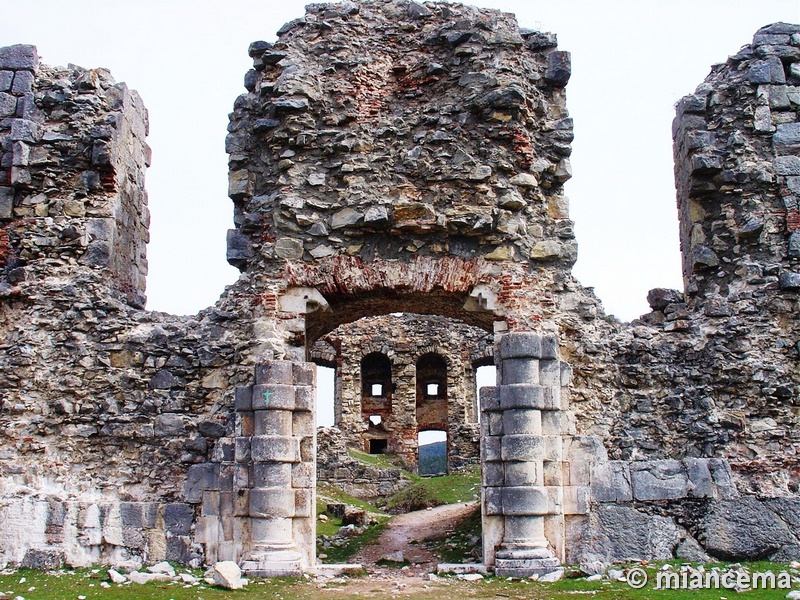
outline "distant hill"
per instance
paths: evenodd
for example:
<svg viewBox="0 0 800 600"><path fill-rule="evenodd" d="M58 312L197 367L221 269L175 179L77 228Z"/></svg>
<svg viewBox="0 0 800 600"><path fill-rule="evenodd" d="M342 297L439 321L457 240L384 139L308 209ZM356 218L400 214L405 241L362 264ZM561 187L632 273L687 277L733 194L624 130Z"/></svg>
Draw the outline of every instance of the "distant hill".
<svg viewBox="0 0 800 600"><path fill-rule="evenodd" d="M418 473L421 475L434 475L445 474L447 471L447 445L445 441L419 446L419 469Z"/></svg>

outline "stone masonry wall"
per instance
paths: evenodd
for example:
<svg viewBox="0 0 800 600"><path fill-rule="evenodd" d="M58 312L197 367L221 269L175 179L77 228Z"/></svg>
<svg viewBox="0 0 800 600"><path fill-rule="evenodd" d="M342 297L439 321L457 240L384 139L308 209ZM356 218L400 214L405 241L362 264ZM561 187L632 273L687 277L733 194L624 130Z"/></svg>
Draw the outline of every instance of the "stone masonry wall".
<svg viewBox="0 0 800 600"><path fill-rule="evenodd" d="M171 560L198 565L221 555L252 563L255 573L313 566L313 429L310 425L311 345L341 324L393 312L437 315L532 346L520 355L507 351L504 362L521 360L487 412L526 411L508 418L510 430L497 434L494 472L483 474L496 499L489 533L498 559L549 569L554 557L575 562L707 554L715 558L797 558L800 428L798 193L800 27L786 24L768 25L679 104L675 128L676 174L686 289L652 291L651 313L628 325L606 317L598 300L570 276L576 248L562 185L568 178L572 123L564 104L570 61L550 34L519 29L511 15L452 4L375 0L308 7L306 16L282 27L277 44L253 43L245 94L236 100L229 127L230 193L235 209L227 257L244 272L214 306L191 318L143 311L147 237L145 111L137 95L104 71L40 65L34 46L0 48L0 520L0 563L34 563L51 550L71 565ZM293 380L269 377L257 384L289 386L304 402L290 408L237 405L235 395L273 364L291 365ZM555 364L572 370L571 385L555 379ZM505 434L523 436L526 447L505 443ZM270 436L283 438L283 454L266 442ZM516 384L526 393L502 403ZM271 514L270 494L283 499ZM246 491L247 507L232 501ZM238 518L241 536L227 528Z"/></svg>

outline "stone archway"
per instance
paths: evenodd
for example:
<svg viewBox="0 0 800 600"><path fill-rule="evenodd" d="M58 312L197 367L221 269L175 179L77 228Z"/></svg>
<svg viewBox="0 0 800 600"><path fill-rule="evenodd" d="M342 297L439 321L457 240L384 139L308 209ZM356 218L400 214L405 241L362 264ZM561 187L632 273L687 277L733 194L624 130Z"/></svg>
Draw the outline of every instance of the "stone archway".
<svg viewBox="0 0 800 600"><path fill-rule="evenodd" d="M245 272L252 300L256 383L244 393L241 433L244 465L275 462L258 468L286 475L288 461L292 471L308 468L303 449L313 445L313 435L302 427L306 407L263 406L261 386L291 386L296 399L307 394L303 383L289 379L264 380L266 373L305 373L311 343L339 325L367 316L402 312L450 317L492 333L498 339L546 339L534 333L558 331L553 290L567 282L576 251L562 185L569 177L570 121L564 107L563 88L569 76L569 59L547 35L521 31L511 15L455 5L420 5L399 1L308 7L305 19L284 28L276 45L256 41L249 49L255 65L245 80L248 92L236 101L226 144L230 155L229 194L235 205L235 228L229 232L229 261ZM484 464L498 463L487 473L527 464L528 480L485 479L484 516L494 547L485 555L493 561L498 545L519 568L536 572L553 567L554 553L563 554L557 517L544 526L545 516L562 514L560 467L560 430L553 417L540 427L542 409L557 413L557 382L538 383L551 356L501 354L501 385L485 401ZM300 568L313 564L313 520L297 509L273 516L251 500L247 514L258 526L242 549L245 567L255 573L274 572L284 559L290 520ZM290 411L293 441L274 440L287 448L280 457L262 453L268 411ZM260 498L286 487L286 478L247 483L243 495ZM348 43L355 34L369 50L369 65L360 61ZM296 507L304 502L307 480L291 478ZM514 499L520 495L541 498L533 515ZM511 377L502 370L506 360L524 362ZM386 33L403 24L403 39ZM506 394L520 394L510 405Z"/></svg>

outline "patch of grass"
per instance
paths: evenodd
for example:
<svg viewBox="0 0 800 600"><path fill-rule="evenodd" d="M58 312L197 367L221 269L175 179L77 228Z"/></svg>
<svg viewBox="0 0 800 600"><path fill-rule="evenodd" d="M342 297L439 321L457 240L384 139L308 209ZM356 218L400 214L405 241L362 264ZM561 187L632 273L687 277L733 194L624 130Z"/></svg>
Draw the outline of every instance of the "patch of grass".
<svg viewBox="0 0 800 600"><path fill-rule="evenodd" d="M451 563L457 563L480 560L481 553L481 537L482 533L481 512L480 506L476 506L474 510L451 531L442 537L426 540L427 547L441 556L442 562ZM475 543L476 537L478 541Z"/></svg>
<svg viewBox="0 0 800 600"><path fill-rule="evenodd" d="M365 531L358 535L348 538L344 544L340 546L334 546L327 548L318 549L318 552L324 553L327 557L324 561L326 563L345 563L356 553L365 546L370 544L376 540L386 528L389 519L384 517L376 524L369 526Z"/></svg>
<svg viewBox="0 0 800 600"><path fill-rule="evenodd" d="M171 598L175 600L221 600L232 597L242 598L272 597L295 583L294 580L283 580L277 579L251 583L246 590L231 591L202 584L184 587L183 583L170 582L152 583L142 585L130 583L126 584L114 584L109 582L106 566L92 569L65 570L46 573L32 570L21 570L12 574L0 575L0 590L10 598L20 596L28 600L75 600L80 596L85 596L87 600L101 599L106 600L163 600ZM196 576L200 576L203 572L191 571ZM108 583L110 587L101 586L102 582ZM178 572L189 571L178 568Z"/></svg>
<svg viewBox="0 0 800 600"><path fill-rule="evenodd" d="M99 568L47 573L25 570L0 575L0 591L12 597L21 596L28 600L75 600L80 596L86 596L87 600L220 600L230 598L241 600L276 598L283 600L316 600L322 597L354 600L368 595L372 600L388 600L398 597L398 589L382 580L353 579L330 585L323 593L315 580L278 578L251 581L245 589L233 591L202 585L185 587L180 583L125 584L102 588L100 582L107 581L106 568ZM587 596L600 600L718 600L722 597L732 600L739 595L732 590L653 590L654 575L663 563L643 566L652 580L643 590L633 590L625 582L598 581L590 582L585 579L568 579L552 584L492 577L476 582L465 582L449 577L426 583L426 589L409 590L402 596L411 600L473 599L484 600L500 598L519 600L564 600ZM784 599L789 590L752 590L742 596L752 600ZM760 562L745 564L751 572L772 571L776 573L789 570L788 565Z"/></svg>
<svg viewBox="0 0 800 600"><path fill-rule="evenodd" d="M327 502L336 502L345 504L364 509L370 513L381 515L385 515L386 513L369 502L359 499L334 486L328 484L320 483L317 486L317 508L319 512L320 503L323 502L323 513Z"/></svg>
<svg viewBox="0 0 800 600"><path fill-rule="evenodd" d="M398 455L390 453L378 454L370 454L348 447L347 452L350 457L368 465L386 469L399 469L404 470L402 466L402 460Z"/></svg>
<svg viewBox="0 0 800 600"><path fill-rule="evenodd" d="M425 478L416 477L415 483L396 493L387 500L386 507L387 511L397 513L424 509L430 507L473 500L480 495L480 468L477 464L447 475Z"/></svg>

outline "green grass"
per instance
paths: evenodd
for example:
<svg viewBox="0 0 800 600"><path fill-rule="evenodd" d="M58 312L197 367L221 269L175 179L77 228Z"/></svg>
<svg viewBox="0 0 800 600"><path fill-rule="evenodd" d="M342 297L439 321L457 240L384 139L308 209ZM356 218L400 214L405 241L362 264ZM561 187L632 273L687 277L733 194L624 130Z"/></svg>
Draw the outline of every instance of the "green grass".
<svg viewBox="0 0 800 600"><path fill-rule="evenodd" d="M480 496L480 468L477 464L447 475L427 478L415 477L415 483L396 493L387 500L386 509L390 512L407 512L424 509L428 507L471 501Z"/></svg>
<svg viewBox="0 0 800 600"><path fill-rule="evenodd" d="M371 454L350 448L347 451L349 456L365 464L385 469L402 469L406 474L410 474L402 468L402 461L398 455L389 453L379 454Z"/></svg>
<svg viewBox="0 0 800 600"><path fill-rule="evenodd" d="M327 484L318 484L317 491L317 515L325 513L329 502L337 502L363 509L377 521L358 536L351 537L341 546L323 547L320 539L321 535L334 536L342 526L342 519L328 516L328 522L317 521L318 552L327 555L322 562L330 564L335 563L344 563L362 548L375 540L386 527L389 518L385 513L373 505L350 495L338 488Z"/></svg>
<svg viewBox="0 0 800 600"><path fill-rule="evenodd" d="M230 598L242 600L258 599L313 600L323 597L342 600L368 597L375 600L386 600L399 596L396 587L382 580L356 579L341 583L329 583L325 590L319 590L317 581L309 580L276 579L251 581L244 590L232 591L203 586L185 587L181 584L113 585L107 589L100 587L100 581L107 581L106 568L98 568L96 573L91 570L80 570L53 574L24 570L11 574L0 575L0 592L10 593L10 597L21 596L28 600L77 600L78 596L86 596L87 600L98 599L123 600L211 600ZM566 579L553 584L490 577L480 582L465 582L450 578L441 578L437 581L426 582L427 589L418 589L411 593L402 592L402 597L417 600L469 599L564 600L585 597L602 600L649 600L653 599L694 600L719 600L723 598L733 599L740 596L732 590L654 590L651 585L641 590L633 590L626 583L605 581L590 582L583 579ZM743 597L754 600L783 599L789 590L756 590L747 592ZM772 570L776 572L787 570L787 566L767 563L752 563L747 565L753 571ZM645 567L652 579L661 563Z"/></svg>
<svg viewBox="0 0 800 600"><path fill-rule="evenodd" d="M324 548L318 545L318 554L323 553L327 556L321 562L329 564L345 563L362 548L374 542L386 528L388 524L388 517L381 517L379 523L369 526L362 534L348 538L344 544L340 546L333 546L329 548Z"/></svg>
<svg viewBox="0 0 800 600"><path fill-rule="evenodd" d="M329 502L337 502L363 509L369 513L380 515L385 515L386 513L374 505L366 501L357 498L332 485L321 483L317 484L317 509L319 514L321 505L323 513L325 509L325 505Z"/></svg>
<svg viewBox="0 0 800 600"><path fill-rule="evenodd" d="M185 600L239 598L272 597L294 582L277 579L258 583L252 582L248 591L234 591L215 588L204 584L186 587L181 583L153 583L141 585L131 583L119 585L111 584L108 578L106 568L96 568L71 571L60 571L53 574L30 570L21 570L11 575L0 575L0 592L4 592L8 598L22 597L26 600L75 600L80 596L85 596L87 600L98 598L113 600ZM101 586L101 582L109 583L111 587L105 588ZM202 572L192 571L195 576L202 576ZM258 595L254 594L257 589Z"/></svg>

